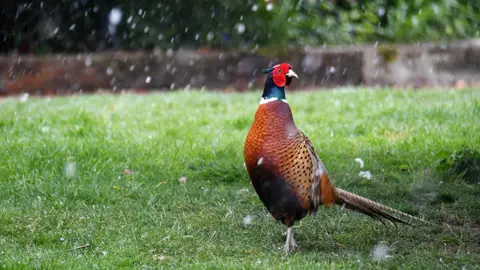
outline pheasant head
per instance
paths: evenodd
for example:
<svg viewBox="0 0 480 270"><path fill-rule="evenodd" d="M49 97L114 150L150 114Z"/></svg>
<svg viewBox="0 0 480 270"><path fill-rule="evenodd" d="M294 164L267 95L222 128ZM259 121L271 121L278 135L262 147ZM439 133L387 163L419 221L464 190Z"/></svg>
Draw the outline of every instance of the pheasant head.
<svg viewBox="0 0 480 270"><path fill-rule="evenodd" d="M291 84L293 77L298 79L298 75L293 71L291 65L285 63L281 63L270 68L264 69L263 72L267 74L264 91L262 95L262 100L269 100L267 101L276 100L285 100L285 87Z"/></svg>

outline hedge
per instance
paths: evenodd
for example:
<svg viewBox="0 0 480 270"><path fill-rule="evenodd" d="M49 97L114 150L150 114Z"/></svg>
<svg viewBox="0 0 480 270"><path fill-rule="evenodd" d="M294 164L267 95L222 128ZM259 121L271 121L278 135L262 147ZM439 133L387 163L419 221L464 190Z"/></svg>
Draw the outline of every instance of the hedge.
<svg viewBox="0 0 480 270"><path fill-rule="evenodd" d="M1 8L0 33L0 51L5 52L17 51L21 53L30 52L40 53L63 52L92 52L107 49L145 49L157 47L166 48L190 47L231 48L253 49L259 47L304 46L398 42L445 41L478 37L480 26L480 5L477 0L446 0L442 1L422 0L329 0L269 0L249 0L245 1L219 0L134 0L95 1L91 0L67 0L19 1L4 1Z"/></svg>

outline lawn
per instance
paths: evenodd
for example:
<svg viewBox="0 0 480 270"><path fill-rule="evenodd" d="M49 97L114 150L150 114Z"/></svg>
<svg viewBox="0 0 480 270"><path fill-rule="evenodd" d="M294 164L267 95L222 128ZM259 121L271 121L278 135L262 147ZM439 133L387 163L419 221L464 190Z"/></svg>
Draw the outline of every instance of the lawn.
<svg viewBox="0 0 480 270"><path fill-rule="evenodd" d="M301 251L287 256L281 250L285 237L285 228L270 216L251 187L243 163L243 144L260 99L260 92L233 94L198 92L159 93L147 95L85 96L22 99L7 98L0 101L0 267L17 268L209 268L373 269L480 269L480 90L408 91L391 90L341 89L335 91L299 92L287 93L297 126L308 135L327 167L335 185L442 225L430 227L386 226L367 217L335 207L319 211L316 217L307 217L296 225L296 236L301 246ZM359 176L360 171L370 171L372 179ZM361 158L365 165L362 169L355 158Z"/></svg>

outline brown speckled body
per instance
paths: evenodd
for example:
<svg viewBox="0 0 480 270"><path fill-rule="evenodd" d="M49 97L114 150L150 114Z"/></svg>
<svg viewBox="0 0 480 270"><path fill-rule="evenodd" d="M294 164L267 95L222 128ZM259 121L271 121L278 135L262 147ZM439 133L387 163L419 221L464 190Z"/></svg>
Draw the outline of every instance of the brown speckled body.
<svg viewBox="0 0 480 270"><path fill-rule="evenodd" d="M295 221L303 218L309 212L317 209L321 196L320 174L315 175L315 170L321 163L315 153L308 139L295 125L289 105L281 100L277 100L260 105L256 113L254 122L248 134L244 149L245 162L252 184L263 203L273 216L288 226L292 226ZM327 177L325 171L323 176Z"/></svg>

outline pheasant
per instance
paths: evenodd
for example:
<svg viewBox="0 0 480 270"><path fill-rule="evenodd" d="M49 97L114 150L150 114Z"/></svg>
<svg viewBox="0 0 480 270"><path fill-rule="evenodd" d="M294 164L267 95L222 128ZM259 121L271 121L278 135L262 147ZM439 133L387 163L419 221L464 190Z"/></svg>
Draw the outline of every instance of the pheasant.
<svg viewBox="0 0 480 270"><path fill-rule="evenodd" d="M294 222L299 221L309 213L314 215L320 205L327 206L335 204L367 215L383 222L383 219L396 223L411 224L404 219L422 220L368 199L333 186L330 180L326 169L307 136L296 127L290 107L285 96L285 86L290 85L294 76L298 80L298 76L286 62L262 71L267 74L267 77L263 93L254 121L247 136L244 148L244 157L246 168L252 184L260 199L273 217L287 226L287 236L284 251L288 253L298 248L293 233Z"/></svg>

